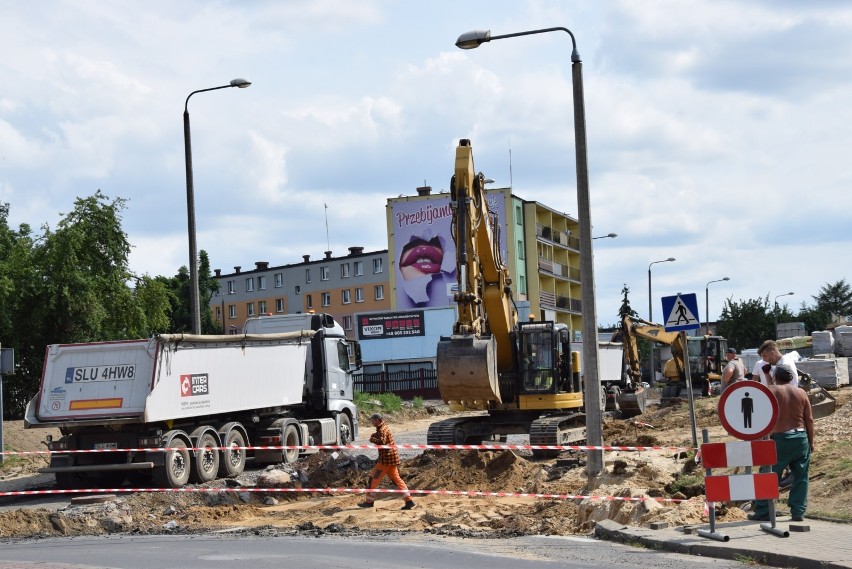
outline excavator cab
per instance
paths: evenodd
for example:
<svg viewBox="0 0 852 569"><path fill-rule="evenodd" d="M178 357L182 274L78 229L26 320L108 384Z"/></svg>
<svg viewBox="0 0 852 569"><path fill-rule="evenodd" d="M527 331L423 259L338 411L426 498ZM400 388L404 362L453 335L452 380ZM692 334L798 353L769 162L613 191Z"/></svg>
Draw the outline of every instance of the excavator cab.
<svg viewBox="0 0 852 569"><path fill-rule="evenodd" d="M570 335L566 326L549 322L520 322L517 334L518 374L520 381L518 386L520 394L560 393L569 390L571 374L570 351Z"/></svg>

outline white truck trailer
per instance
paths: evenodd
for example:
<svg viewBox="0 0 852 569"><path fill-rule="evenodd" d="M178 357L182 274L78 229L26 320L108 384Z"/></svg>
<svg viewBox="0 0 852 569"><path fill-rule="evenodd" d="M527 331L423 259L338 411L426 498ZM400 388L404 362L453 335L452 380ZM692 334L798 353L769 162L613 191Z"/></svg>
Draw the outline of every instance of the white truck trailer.
<svg viewBox="0 0 852 569"><path fill-rule="evenodd" d="M249 319L241 335L213 335L166 334L151 339L47 346L40 391L27 405L24 428L59 427L62 437L46 441L52 453L49 467L41 471L55 474L59 488L75 488L95 484L105 487L119 487L127 477L138 484L152 480L157 486L179 488L188 482L201 483L220 477L233 477L242 472L249 457L259 464L297 461L299 449L245 449L249 447L349 444L357 435L357 413L353 401L353 371L361 367L359 343L347 340L342 327L326 314L293 314Z"/></svg>

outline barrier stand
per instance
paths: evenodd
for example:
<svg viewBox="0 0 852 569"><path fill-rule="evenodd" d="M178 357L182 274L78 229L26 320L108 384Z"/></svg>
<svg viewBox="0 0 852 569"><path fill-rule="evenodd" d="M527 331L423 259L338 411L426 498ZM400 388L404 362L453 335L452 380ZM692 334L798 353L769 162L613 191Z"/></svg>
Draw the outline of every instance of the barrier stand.
<svg viewBox="0 0 852 569"><path fill-rule="evenodd" d="M701 448L702 458L706 468L705 484L706 498L710 507L708 515L710 522L710 531L698 530L697 535L727 542L729 537L715 531L715 511L712 504L717 501L727 502L753 500L769 500L769 508L770 524L762 523L759 527L764 531L780 537L789 537L789 531L776 528L775 500L779 495L778 477L773 471L753 474L750 467L772 465L777 462L777 456L775 442L769 439L720 443L708 443L708 434L705 428L702 433L704 443ZM746 474L738 475L712 475L711 468L725 468L739 466L746 467Z"/></svg>

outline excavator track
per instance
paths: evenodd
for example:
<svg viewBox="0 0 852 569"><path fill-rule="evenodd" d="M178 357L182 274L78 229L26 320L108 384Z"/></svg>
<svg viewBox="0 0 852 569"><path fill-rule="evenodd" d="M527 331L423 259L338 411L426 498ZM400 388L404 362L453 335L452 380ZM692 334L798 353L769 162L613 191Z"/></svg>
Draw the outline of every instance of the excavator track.
<svg viewBox="0 0 852 569"><path fill-rule="evenodd" d="M578 413L569 415L544 417L533 421L530 427L530 444L536 446L543 446L564 445L581 443L585 441L584 415ZM552 458L558 455L560 451L556 450L534 449L533 456L544 458Z"/></svg>
<svg viewBox="0 0 852 569"><path fill-rule="evenodd" d="M456 440L459 425L460 426L471 419L466 418L451 418L432 423L429 427L427 433L427 444L432 445L443 445L462 444L465 442Z"/></svg>

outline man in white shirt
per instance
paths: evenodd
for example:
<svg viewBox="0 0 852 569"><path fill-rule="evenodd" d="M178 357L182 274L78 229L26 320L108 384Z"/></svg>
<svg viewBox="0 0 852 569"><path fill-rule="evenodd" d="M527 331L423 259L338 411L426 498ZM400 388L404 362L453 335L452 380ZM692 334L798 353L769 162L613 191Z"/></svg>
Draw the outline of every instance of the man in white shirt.
<svg viewBox="0 0 852 569"><path fill-rule="evenodd" d="M761 367L761 371L769 377L769 384L774 384L774 368L770 370L766 370L766 365L776 366L779 362L789 366L792 370L793 378L791 385L798 386L798 375L795 363L797 358L791 354L782 355L778 349L775 341L771 340L767 340L758 348L758 353L766 363ZM763 374L760 381L763 382Z"/></svg>

